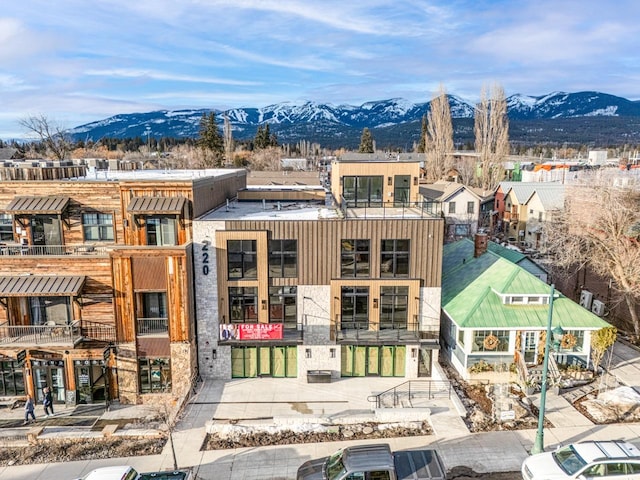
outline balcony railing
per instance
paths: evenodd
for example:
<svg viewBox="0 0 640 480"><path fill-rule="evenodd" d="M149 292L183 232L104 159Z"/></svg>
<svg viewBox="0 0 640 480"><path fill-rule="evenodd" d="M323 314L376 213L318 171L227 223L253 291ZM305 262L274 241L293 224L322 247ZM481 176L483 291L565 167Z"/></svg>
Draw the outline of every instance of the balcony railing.
<svg viewBox="0 0 640 480"><path fill-rule="evenodd" d="M439 218L440 204L431 202L404 202L358 201L346 200L341 195L338 207L343 218L399 218L403 219L414 218Z"/></svg>
<svg viewBox="0 0 640 480"><path fill-rule="evenodd" d="M0 325L0 345L22 346L43 345L57 345L72 346L82 339L80 321L76 321L68 325L26 325L22 326L10 325L6 323Z"/></svg>
<svg viewBox="0 0 640 480"><path fill-rule="evenodd" d="M367 322L350 322L341 322L332 326L335 340L339 342L344 341L354 341L352 340L383 342L387 341L394 342L428 340L437 340L439 337L439 326L434 326L424 327L419 330L419 324L411 322L406 324L386 325L371 325Z"/></svg>
<svg viewBox="0 0 640 480"><path fill-rule="evenodd" d="M83 340L92 341L97 341L115 343L116 341L116 331L115 326L96 322L81 320L81 335Z"/></svg>
<svg viewBox="0 0 640 480"><path fill-rule="evenodd" d="M104 246L97 246L88 244L76 245L25 245L14 243L0 243L0 255L7 255L18 256L22 255L41 256L85 255L108 255L108 247Z"/></svg>
<svg viewBox="0 0 640 480"><path fill-rule="evenodd" d="M137 333L139 336L154 335L163 335L168 333L168 318L163 318L160 317L156 318L137 318Z"/></svg>

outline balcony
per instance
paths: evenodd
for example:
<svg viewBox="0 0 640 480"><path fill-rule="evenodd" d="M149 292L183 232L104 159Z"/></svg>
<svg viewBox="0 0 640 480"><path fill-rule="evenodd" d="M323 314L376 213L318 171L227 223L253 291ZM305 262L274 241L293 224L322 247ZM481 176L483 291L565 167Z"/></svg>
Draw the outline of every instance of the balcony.
<svg viewBox="0 0 640 480"><path fill-rule="evenodd" d="M333 332L333 336L338 343L356 341L382 343L387 342L415 342L427 340L437 341L439 337L439 326L430 326L419 331L419 323L412 323L386 326L382 324L379 329L370 329L367 322L343 322L332 326Z"/></svg>
<svg viewBox="0 0 640 480"><path fill-rule="evenodd" d="M32 347L36 345L43 346L63 346L72 348L82 341L99 341L112 343L116 341L115 326L93 322L77 320L68 325L53 324L49 325L11 325L7 322L0 324L0 346Z"/></svg>
<svg viewBox="0 0 640 480"><path fill-rule="evenodd" d="M512 212L505 212L504 215L504 221L509 222L517 222L519 217L518 213Z"/></svg>
<svg viewBox="0 0 640 480"><path fill-rule="evenodd" d="M340 203L337 207L342 218L365 219L404 219L427 218L439 218L439 204L431 202L393 202L371 201L370 202L345 200L344 197L340 197Z"/></svg>
<svg viewBox="0 0 640 480"><path fill-rule="evenodd" d="M55 256L78 255L92 255L97 256L104 255L108 255L108 247L104 246L98 246L89 244L73 245L23 245L19 243L0 243L0 255L19 256L25 255L28 256Z"/></svg>
<svg viewBox="0 0 640 480"><path fill-rule="evenodd" d="M80 325L80 321L76 321L69 325L22 325L20 326L10 325L6 322L0 325L0 345L5 346L13 346L28 347L36 345L65 346L72 347L82 339Z"/></svg>
<svg viewBox="0 0 640 480"><path fill-rule="evenodd" d="M137 318L137 336L152 336L157 335L164 336L168 334L168 318L159 317L157 318Z"/></svg>

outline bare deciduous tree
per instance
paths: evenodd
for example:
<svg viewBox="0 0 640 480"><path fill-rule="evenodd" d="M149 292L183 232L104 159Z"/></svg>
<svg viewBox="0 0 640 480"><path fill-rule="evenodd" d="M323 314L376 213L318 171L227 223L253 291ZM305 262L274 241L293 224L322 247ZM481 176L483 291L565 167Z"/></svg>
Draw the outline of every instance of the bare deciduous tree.
<svg viewBox="0 0 640 480"><path fill-rule="evenodd" d="M480 102L476 108L474 125L475 137L475 150L479 154L480 170L479 177L474 185L486 190L491 190L495 189L504 176L503 162L509 153L509 146L507 108L506 98L502 87L495 84L487 96L486 87L482 89Z"/></svg>
<svg viewBox="0 0 640 480"><path fill-rule="evenodd" d="M224 140L225 162L226 165L233 165L234 142L233 138L231 125L229 119L227 115L225 115L223 128Z"/></svg>
<svg viewBox="0 0 640 480"><path fill-rule="evenodd" d="M637 306L640 299L640 211L640 192L633 188L615 186L613 181L601 172L585 178L583 182L567 187L565 195L565 208L550 225L545 225L543 233L545 238L546 248L551 255L555 266L568 269L579 268L587 265L602 278L612 278L612 287L620 296L627 306L636 338L640 338L640 323L637 311Z"/></svg>
<svg viewBox="0 0 640 480"><path fill-rule="evenodd" d="M35 115L19 120L19 124L26 129L29 133L33 134L42 142L46 149L47 154L57 160L64 160L71 149L71 142L65 130L54 122L44 115Z"/></svg>
<svg viewBox="0 0 640 480"><path fill-rule="evenodd" d="M430 101L430 109L427 116L427 121L424 150L426 155L426 160L425 164L427 181L433 182L442 179L451 167L450 153L452 152L454 147L453 138L453 128L449 103L447 95L444 87L440 85L439 93Z"/></svg>

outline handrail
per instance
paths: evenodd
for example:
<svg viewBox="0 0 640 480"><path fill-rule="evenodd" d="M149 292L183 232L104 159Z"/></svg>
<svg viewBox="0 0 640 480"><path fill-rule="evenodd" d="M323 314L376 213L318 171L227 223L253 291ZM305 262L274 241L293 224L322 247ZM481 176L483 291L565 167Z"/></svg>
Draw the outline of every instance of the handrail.
<svg viewBox="0 0 640 480"><path fill-rule="evenodd" d="M99 246L91 244L65 245L25 245L14 243L0 243L0 255L22 256L20 255L42 256L83 255L108 255L108 247L103 245Z"/></svg>
<svg viewBox="0 0 640 480"><path fill-rule="evenodd" d="M367 400L371 402L375 402L376 408L380 408L384 406L383 400L390 396L392 400L392 406L396 407L400 404L403 397L408 399L409 401L413 398L425 396L431 400L437 396L442 396L446 395L447 399L451 397L452 386L450 381L442 380L426 380L412 380L406 381L401 384L384 391L378 394L369 396Z"/></svg>

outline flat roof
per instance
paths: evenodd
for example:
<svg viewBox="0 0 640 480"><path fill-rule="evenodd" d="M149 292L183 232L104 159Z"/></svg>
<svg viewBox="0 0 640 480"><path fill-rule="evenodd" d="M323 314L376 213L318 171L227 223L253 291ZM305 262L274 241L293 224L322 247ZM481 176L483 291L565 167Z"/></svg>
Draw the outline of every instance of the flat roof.
<svg viewBox="0 0 640 480"><path fill-rule="evenodd" d="M264 203L260 201L234 201L229 203L229 206L223 206L210 212L197 219L203 221L238 220L306 220L335 219L339 218L337 210L318 202L290 201L265 201Z"/></svg>
<svg viewBox="0 0 640 480"><path fill-rule="evenodd" d="M61 181L108 181L112 182L121 181L157 181L161 180L176 181L181 181L196 180L200 178L213 177L221 177L247 171L243 168L237 169L197 169L189 170L151 169L129 170L97 170L89 167L86 177L76 177L65 179L61 179Z"/></svg>

